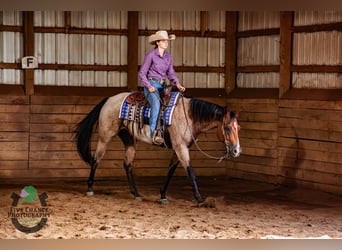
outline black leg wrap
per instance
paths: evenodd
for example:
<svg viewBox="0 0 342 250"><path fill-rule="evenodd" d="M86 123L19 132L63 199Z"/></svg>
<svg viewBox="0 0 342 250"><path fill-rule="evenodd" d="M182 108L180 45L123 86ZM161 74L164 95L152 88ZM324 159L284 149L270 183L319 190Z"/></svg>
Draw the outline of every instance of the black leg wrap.
<svg viewBox="0 0 342 250"><path fill-rule="evenodd" d="M124 162L124 167L126 171L126 174L128 179L130 191L135 197L140 197L140 196L137 190L133 174L133 167L132 169L131 165L126 165Z"/></svg>
<svg viewBox="0 0 342 250"><path fill-rule="evenodd" d="M166 180L163 186L160 190L161 199L166 199L166 195L167 189L169 185L171 179L174 174L175 171L179 163L179 161L177 162L169 167L169 168Z"/></svg>
<svg viewBox="0 0 342 250"><path fill-rule="evenodd" d="M97 165L96 160L93 160L91 167L90 174L88 180L88 192L93 192L93 187L95 174L97 167Z"/></svg>
<svg viewBox="0 0 342 250"><path fill-rule="evenodd" d="M188 166L187 169L187 173L189 178L190 178L193 190L194 195L196 200L197 200L198 203L202 203L203 201L201 196L199 192L196 180L196 177L193 171L193 170L192 166Z"/></svg>

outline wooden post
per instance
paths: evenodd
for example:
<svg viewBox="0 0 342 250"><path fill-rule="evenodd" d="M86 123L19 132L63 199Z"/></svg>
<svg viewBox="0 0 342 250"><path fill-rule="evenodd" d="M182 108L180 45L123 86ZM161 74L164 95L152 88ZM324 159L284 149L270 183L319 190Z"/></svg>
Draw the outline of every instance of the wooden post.
<svg viewBox="0 0 342 250"><path fill-rule="evenodd" d="M65 25L64 23L66 33L68 33L69 30L71 25L71 11L64 11L64 17Z"/></svg>
<svg viewBox="0 0 342 250"><path fill-rule="evenodd" d="M136 90L138 86L138 12L134 11L128 11L128 63L127 82L128 80L127 86L129 91Z"/></svg>
<svg viewBox="0 0 342 250"><path fill-rule="evenodd" d="M201 36L204 36L207 29L207 23L208 15L208 11L200 11L200 26Z"/></svg>
<svg viewBox="0 0 342 250"><path fill-rule="evenodd" d="M24 11L23 14L23 28L24 32L23 36L24 52L24 56L33 56L34 54L34 31L33 27L34 19L33 21L34 15L33 11ZM24 69L24 86L25 94L28 95L33 95L34 93L34 69Z"/></svg>
<svg viewBox="0 0 342 250"><path fill-rule="evenodd" d="M292 57L292 40L293 18L293 12L289 11L285 11L280 13L280 71L279 94L280 99L291 87L291 67L292 61L291 63Z"/></svg>
<svg viewBox="0 0 342 250"><path fill-rule="evenodd" d="M225 88L226 94L228 94L234 90L236 85L236 68L237 46L237 34L236 36L237 31L238 13L236 12L226 12L226 35L225 58Z"/></svg>

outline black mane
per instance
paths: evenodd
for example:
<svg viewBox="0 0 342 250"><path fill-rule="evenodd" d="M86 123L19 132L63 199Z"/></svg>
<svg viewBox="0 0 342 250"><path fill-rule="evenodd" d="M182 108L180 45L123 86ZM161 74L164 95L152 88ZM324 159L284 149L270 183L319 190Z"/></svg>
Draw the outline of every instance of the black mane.
<svg viewBox="0 0 342 250"><path fill-rule="evenodd" d="M226 112L226 108L216 104L201 100L194 98L192 98L190 102L190 110L191 116L194 122L207 122L215 120L221 120L225 114Z"/></svg>

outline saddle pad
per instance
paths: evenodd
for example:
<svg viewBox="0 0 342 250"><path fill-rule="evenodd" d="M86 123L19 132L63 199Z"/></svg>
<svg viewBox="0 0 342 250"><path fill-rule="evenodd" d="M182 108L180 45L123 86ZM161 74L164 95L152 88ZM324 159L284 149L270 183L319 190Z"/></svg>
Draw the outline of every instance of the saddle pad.
<svg viewBox="0 0 342 250"><path fill-rule="evenodd" d="M126 97L121 106L119 114L119 118L127 120L136 121L141 121L145 119L150 117L150 108L149 104L145 105L133 104L128 102ZM170 101L168 105L162 113L161 116L163 118L165 125L171 125L172 117L175 106L179 97L179 92L177 91L173 91L175 92L171 92L171 96Z"/></svg>

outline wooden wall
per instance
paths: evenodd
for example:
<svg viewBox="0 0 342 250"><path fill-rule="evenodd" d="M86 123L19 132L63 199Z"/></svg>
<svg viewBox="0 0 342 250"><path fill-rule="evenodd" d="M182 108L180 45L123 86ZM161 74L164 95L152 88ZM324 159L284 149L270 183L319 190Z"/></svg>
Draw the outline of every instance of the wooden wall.
<svg viewBox="0 0 342 250"><path fill-rule="evenodd" d="M0 96L0 116L2 120L0 136L0 178L16 178L37 177L41 178L54 177L87 177L89 173L89 168L80 158L76 150L76 146L73 140L75 125L104 97L100 96L11 96ZM135 174L142 176L166 176L168 165L172 155L170 150L140 143L137 152L135 168ZM124 148L120 138L114 138L108 149L106 154L97 171L97 177L126 175L123 168ZM215 160L208 159L194 147L191 150L192 161L199 175L225 175L225 162L219 163ZM211 131L198 138L200 146L208 153L218 157L224 155L225 149L224 145L216 140L216 131ZM92 142L92 150L96 147L97 134L95 132ZM184 169L179 168L175 175L185 175ZM221 104L225 102L223 98Z"/></svg>
<svg viewBox="0 0 342 250"><path fill-rule="evenodd" d="M149 47L146 43L147 36L164 26L177 35L178 44L173 44L170 49L176 58L176 69L187 88L188 94L242 111L240 115L242 155L236 159L230 159L220 163L205 156L195 147L191 147L191 159L197 175L227 176L287 185L312 188L342 194L342 158L341 154L342 101L341 76L342 12L315 13L311 12L207 12L192 11L176 13L135 12L107 14L120 20L120 27L92 27L88 17L98 23L102 16L90 12L80 14L68 12L55 12L56 24L51 23L51 13L26 12L7 16L8 20L0 22L0 45L3 49L0 53L0 140L0 178L51 177L87 177L90 169L79 159L72 139L74 127L102 97L137 88L137 69L142 56ZM41 39L52 34L56 37L102 36L116 37L120 44L121 61L99 65L94 61L86 62L58 61L54 63L40 59L40 69L21 70L17 57L34 54L44 47L44 52L49 53L48 40ZM171 155L170 151L139 143L135 172L141 176L165 176ZM123 147L119 139L114 139L97 173L98 178L125 174L122 165ZM215 131L211 131L199 137L199 144L208 154L220 156L224 153L224 146L216 140ZM85 71L115 73L116 77L105 78L113 85L86 85L87 76L73 78ZM57 71L54 75L70 73L68 78L55 78L64 79L62 83L42 75L43 72ZM179 168L175 174L184 175L184 170ZM321 43L326 44L323 51L316 45ZM89 52L99 50L107 52L96 46ZM190 53L188 47L194 48ZM69 55L70 60L75 58Z"/></svg>

